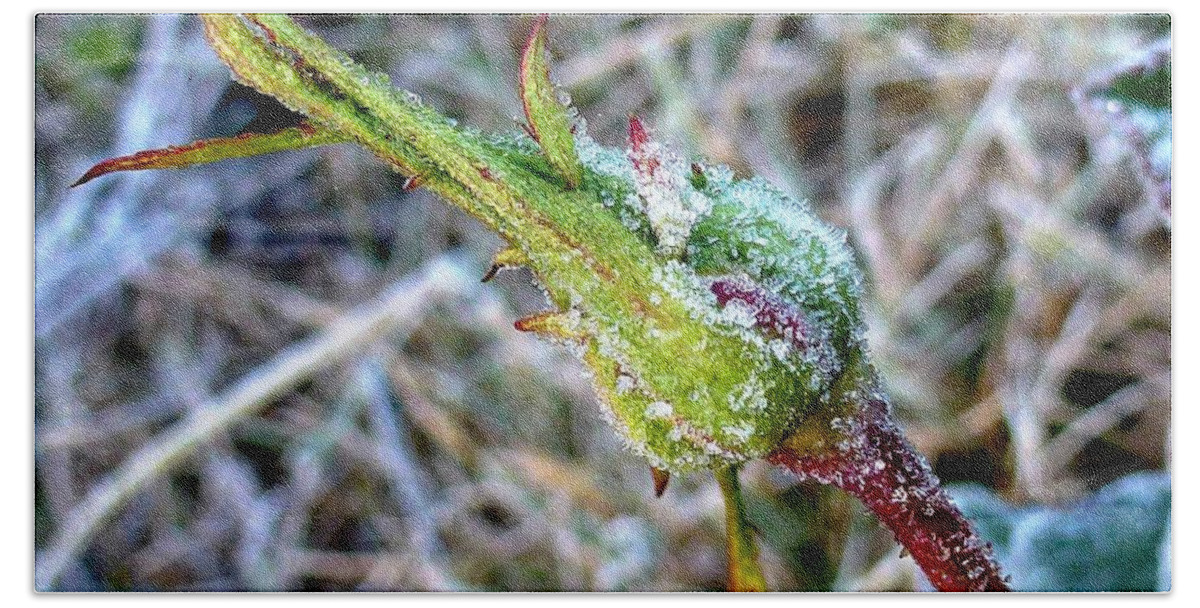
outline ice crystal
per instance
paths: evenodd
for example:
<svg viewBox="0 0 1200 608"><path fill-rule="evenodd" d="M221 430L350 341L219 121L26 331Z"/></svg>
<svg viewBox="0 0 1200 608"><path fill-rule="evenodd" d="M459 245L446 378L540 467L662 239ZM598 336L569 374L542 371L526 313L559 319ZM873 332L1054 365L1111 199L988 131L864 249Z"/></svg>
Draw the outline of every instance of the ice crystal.
<svg viewBox="0 0 1200 608"><path fill-rule="evenodd" d="M711 208L712 203L706 196L692 189L686 176L688 170L680 158L657 142L651 141L639 119L631 116L629 124L629 158L632 164L636 191L642 202L642 209L656 234L658 251L666 256L676 257L682 254L695 222Z"/></svg>

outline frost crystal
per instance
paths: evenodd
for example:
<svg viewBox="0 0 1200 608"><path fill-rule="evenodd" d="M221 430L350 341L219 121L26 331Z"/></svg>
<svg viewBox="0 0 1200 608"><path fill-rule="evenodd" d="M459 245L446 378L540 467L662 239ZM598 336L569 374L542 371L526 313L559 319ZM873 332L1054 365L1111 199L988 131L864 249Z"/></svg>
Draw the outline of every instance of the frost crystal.
<svg viewBox="0 0 1200 608"><path fill-rule="evenodd" d="M681 159L656 142L650 141L639 119L630 116L629 129L629 158L633 165L636 191L643 202L643 209L657 238L659 252L674 258L682 254L695 222L711 208L711 202L707 197L691 188L687 178L688 169Z"/></svg>
<svg viewBox="0 0 1200 608"><path fill-rule="evenodd" d="M636 385L636 381L633 377L626 374L622 374L617 377L616 390L619 394L630 392Z"/></svg>
<svg viewBox="0 0 1200 608"><path fill-rule="evenodd" d="M670 403L663 401L654 401L646 409L646 415L650 418L669 418L673 413L673 409Z"/></svg>
<svg viewBox="0 0 1200 608"><path fill-rule="evenodd" d="M724 426L722 429L726 434L732 436L732 437L736 443L744 443L750 438L754 431L754 427L744 422L743 424L735 426Z"/></svg>

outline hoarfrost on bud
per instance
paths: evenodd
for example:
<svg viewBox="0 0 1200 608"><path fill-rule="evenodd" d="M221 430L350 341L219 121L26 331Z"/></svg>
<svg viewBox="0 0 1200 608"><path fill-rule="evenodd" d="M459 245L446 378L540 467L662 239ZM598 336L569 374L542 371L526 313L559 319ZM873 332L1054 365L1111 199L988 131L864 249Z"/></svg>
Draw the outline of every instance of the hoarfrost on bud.
<svg viewBox="0 0 1200 608"><path fill-rule="evenodd" d="M622 374L618 376L616 386L616 391L620 394L626 393L634 389L636 382L634 378L626 374Z"/></svg>
<svg viewBox="0 0 1200 608"><path fill-rule="evenodd" d="M599 146L582 128L574 131L575 147L586 174L581 187L594 193L597 211L608 214L657 255L641 257L634 266L612 265L613 276L627 273L635 279L610 292L616 297L599 306L595 298L569 299L570 308L581 310L580 333L587 336L582 356L595 373L593 380L615 427L630 450L645 457L654 467L674 472L737 463L766 455L812 415L831 446L844 436L819 420L839 413L842 402L832 387L849 372L856 374L861 353L860 282L843 234L822 224L805 204L796 202L757 178L738 180L728 167L687 163L648 136L640 121L631 117L628 150ZM562 266L585 264L589 257L581 255Z"/></svg>
<svg viewBox="0 0 1200 608"><path fill-rule="evenodd" d="M657 238L657 249L661 254L671 257L678 257L684 252L692 227L711 207L711 202L706 196L692 188L688 176L691 170L679 157L658 143L650 140L639 119L630 116L629 137L629 158L633 165L635 189L643 204L643 210Z"/></svg>
<svg viewBox="0 0 1200 608"><path fill-rule="evenodd" d="M727 435L731 436L734 441L739 444L744 443L751 437L754 431L754 427L748 424L744 423L743 424L734 426L725 426L721 428Z"/></svg>
<svg viewBox="0 0 1200 608"><path fill-rule="evenodd" d="M665 401L654 401L646 409L646 415L651 418L668 418L672 416L673 410L671 404Z"/></svg>

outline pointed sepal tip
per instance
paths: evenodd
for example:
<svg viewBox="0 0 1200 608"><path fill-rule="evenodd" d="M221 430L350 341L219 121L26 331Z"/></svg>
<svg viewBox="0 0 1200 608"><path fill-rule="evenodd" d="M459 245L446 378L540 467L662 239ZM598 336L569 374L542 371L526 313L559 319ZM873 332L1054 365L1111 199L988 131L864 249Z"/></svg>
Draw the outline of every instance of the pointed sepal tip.
<svg viewBox="0 0 1200 608"><path fill-rule="evenodd" d="M555 87L550 79L547 57L547 37L545 27L549 16L544 14L536 19L522 54L520 69L520 95L529 129L547 159L555 168L570 188L575 188L581 183L583 170L575 148L573 131L567 107L559 98Z"/></svg>

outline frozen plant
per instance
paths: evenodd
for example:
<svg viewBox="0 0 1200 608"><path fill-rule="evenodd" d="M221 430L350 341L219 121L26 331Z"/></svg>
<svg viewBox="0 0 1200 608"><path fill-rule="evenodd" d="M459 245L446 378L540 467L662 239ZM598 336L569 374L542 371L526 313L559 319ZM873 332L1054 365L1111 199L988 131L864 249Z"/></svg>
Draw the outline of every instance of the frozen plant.
<svg viewBox="0 0 1200 608"><path fill-rule="evenodd" d="M746 461L764 458L805 478L836 486L858 497L890 528L939 590L1007 590L1006 580L986 547L894 424L868 356L860 307L862 280L842 232L822 223L810 209L758 178L736 179L728 168L687 163L654 140L639 118L630 117L627 150L610 149L594 142L549 80L544 17L537 21L522 56L520 88L529 134L494 136L460 128L413 96L393 89L385 76L370 73L287 17L278 15L212 15L203 17L209 42L237 79L308 117L306 124L279 132L211 140L104 161L86 173L78 183L118 170L179 167L237 157L344 142L362 145L409 178L408 187L424 187L472 214L508 242L483 279L505 268L527 266L544 289L552 309L517 321L515 327L561 343L580 357L590 372L604 415L631 451L647 459L660 494L671 475L706 469L713 471L725 495L730 590L765 590L736 474Z"/></svg>

